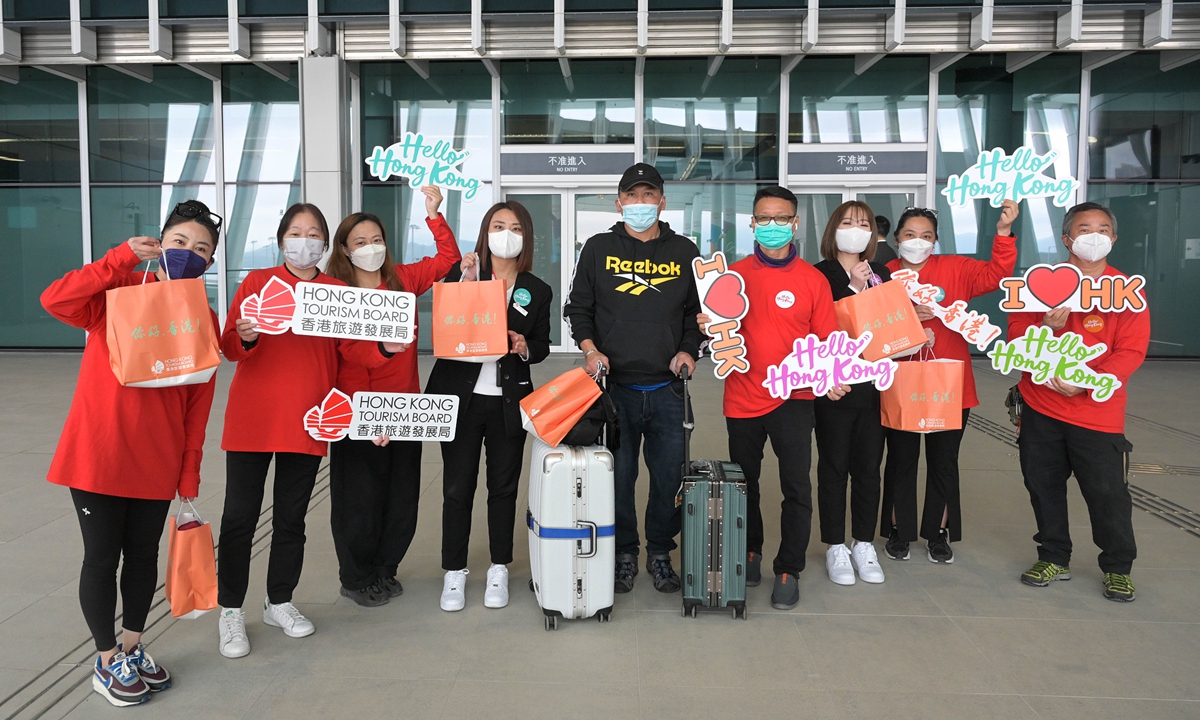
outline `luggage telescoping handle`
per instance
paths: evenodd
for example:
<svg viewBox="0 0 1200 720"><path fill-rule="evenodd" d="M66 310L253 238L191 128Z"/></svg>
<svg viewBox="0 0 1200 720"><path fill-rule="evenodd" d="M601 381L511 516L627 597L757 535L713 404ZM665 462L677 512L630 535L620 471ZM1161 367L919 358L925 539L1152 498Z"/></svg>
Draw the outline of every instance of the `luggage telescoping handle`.
<svg viewBox="0 0 1200 720"><path fill-rule="evenodd" d="M683 392L684 416L683 425L685 440L685 459L683 471L683 475L687 476L687 470L690 465L690 442L695 423L694 419L694 415L691 411L689 389L689 377L690 373L687 365L684 363L680 370L680 374L683 382Z"/></svg>

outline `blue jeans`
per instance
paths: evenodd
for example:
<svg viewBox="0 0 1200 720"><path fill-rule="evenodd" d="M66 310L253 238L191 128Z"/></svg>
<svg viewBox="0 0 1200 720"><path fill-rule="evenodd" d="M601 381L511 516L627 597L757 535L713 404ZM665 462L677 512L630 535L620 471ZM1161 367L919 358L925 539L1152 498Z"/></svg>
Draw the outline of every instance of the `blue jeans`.
<svg viewBox="0 0 1200 720"><path fill-rule="evenodd" d="M681 514L674 502L682 479L681 473L685 455L683 422L684 410L681 381L652 391L640 391L618 384L611 385L610 393L618 409L621 445L615 455L616 552L637 555L640 547L635 496L636 483L639 472L639 450L645 438L645 462L651 476L645 523L647 553L666 553L677 547L674 539L680 532Z"/></svg>

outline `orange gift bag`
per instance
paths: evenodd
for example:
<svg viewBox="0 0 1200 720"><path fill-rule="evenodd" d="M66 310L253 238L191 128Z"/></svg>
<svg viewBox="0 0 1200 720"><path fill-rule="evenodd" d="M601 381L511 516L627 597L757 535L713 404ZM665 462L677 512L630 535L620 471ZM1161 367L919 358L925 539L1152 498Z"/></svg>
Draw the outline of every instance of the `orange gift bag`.
<svg viewBox="0 0 1200 720"><path fill-rule="evenodd" d="M892 385L880 395L882 425L892 429L922 433L962 429L962 415L963 362L959 360L934 359L925 361L909 361L897 363Z"/></svg>
<svg viewBox="0 0 1200 720"><path fill-rule="evenodd" d="M205 383L210 379L220 363L217 329L209 306L203 279L196 278L147 283L108 290L106 294L106 335L112 371L123 386L153 388Z"/></svg>
<svg viewBox="0 0 1200 720"><path fill-rule="evenodd" d="M866 331L872 332L872 339L861 355L865 360L874 361L890 357L894 358L912 354L927 340L924 331L916 316L915 309L902 283L895 281L888 281L836 302L835 312L839 328L856 338Z"/></svg>
<svg viewBox="0 0 1200 720"><path fill-rule="evenodd" d="M524 428L551 446L557 446L603 392L601 388L583 368L578 367L564 373L537 389L520 401L522 419Z"/></svg>
<svg viewBox="0 0 1200 720"><path fill-rule="evenodd" d="M507 331L507 295L504 280L491 281L445 282L434 283L433 290L432 336L435 357L451 359L484 362L499 359L509 352L509 343Z"/></svg>
<svg viewBox="0 0 1200 720"><path fill-rule="evenodd" d="M177 618L194 619L217 607L218 588L213 540L210 525L201 519L191 502L187 503L191 513L184 513L182 501L177 515L168 519L168 552L165 585L165 595L170 604L172 615Z"/></svg>

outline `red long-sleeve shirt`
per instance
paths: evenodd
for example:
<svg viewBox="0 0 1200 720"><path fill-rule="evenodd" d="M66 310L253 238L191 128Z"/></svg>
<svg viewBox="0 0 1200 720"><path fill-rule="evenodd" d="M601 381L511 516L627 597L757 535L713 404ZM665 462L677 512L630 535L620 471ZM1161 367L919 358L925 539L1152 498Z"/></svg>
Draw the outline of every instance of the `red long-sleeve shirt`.
<svg viewBox="0 0 1200 720"><path fill-rule="evenodd" d="M397 354L380 367L370 369L358 364L345 362L340 365L337 378L337 387L351 397L357 391L420 393L416 347L411 347L407 350ZM442 279L462 257L454 234L441 214L435 219L426 218L427 224L434 235L437 247L437 254L410 264L396 264L395 269L405 290L419 296L429 290L435 282ZM377 289L388 290L384 282ZM414 325L414 338L418 334Z"/></svg>
<svg viewBox="0 0 1200 720"><path fill-rule="evenodd" d="M282 265L274 268L255 270L244 279L234 297L221 339L221 349L226 358L237 363L227 403L221 448L232 452L286 452L325 456L329 443L313 439L303 427L303 417L308 410L321 403L336 382L340 356L349 362L376 368L387 360L376 342L298 335L289 331L279 335L260 334L255 344L246 350L236 329L236 322L241 316L241 304L246 296L260 291L273 276L294 288L301 281ZM343 286L342 282L319 272L310 282Z"/></svg>
<svg viewBox="0 0 1200 720"><path fill-rule="evenodd" d="M41 304L52 316L72 326L86 330L88 334L72 404L47 476L49 482L91 492L122 497L159 500L197 496L205 431L215 389L215 376L206 383L163 388L122 387L111 370L106 328L106 290L143 283L143 273L133 273L140 261L126 243L110 250L104 257L55 281L42 293ZM214 329L220 324L215 314L211 315ZM156 276L149 274L145 282L156 282Z"/></svg>
<svg viewBox="0 0 1200 720"><path fill-rule="evenodd" d="M822 340L838 329L829 283L821 272L798 257L782 268L768 265L752 255L730 266L743 276L749 309L741 322L740 334L744 337L750 369L745 373L731 372L725 380L723 410L725 417L750 418L765 415L783 404L783 400L772 396L764 386L768 366L777 365L793 350L794 341L812 333ZM815 399L811 390L796 390L788 399Z"/></svg>
<svg viewBox="0 0 1200 720"><path fill-rule="evenodd" d="M960 255L932 255L918 273L920 282L935 285L943 290L944 296L937 304L947 306L959 300L968 302L972 299L998 290L1001 279L1011 276L1017 259L1016 237L996 235L993 240L991 260L983 261ZM979 406L979 401L976 392L968 342L962 335L948 328L936 317L922 324L933 331L936 339L932 352L937 358L962 360L964 364L963 389L963 409ZM893 273L901 269L900 259L889 262L887 266ZM920 355L913 355L908 360L915 360Z"/></svg>
<svg viewBox="0 0 1200 720"><path fill-rule="evenodd" d="M1087 365L1097 372L1114 374L1122 384L1106 401L1100 402L1093 400L1089 390L1068 398L1048 387L1032 383L1029 373L1022 373L1019 385L1024 402L1038 412L1061 421L1106 433L1123 433L1127 400L1126 387L1129 379L1145 359L1151 332L1149 308L1140 312L1071 312L1063 330L1053 332L1056 337L1067 331L1080 335L1087 346L1103 343L1108 347L1106 352ZM1044 312L1012 313L1009 318L1009 340L1022 336L1031 325L1042 325ZM1101 275L1125 277L1123 273L1108 265Z"/></svg>

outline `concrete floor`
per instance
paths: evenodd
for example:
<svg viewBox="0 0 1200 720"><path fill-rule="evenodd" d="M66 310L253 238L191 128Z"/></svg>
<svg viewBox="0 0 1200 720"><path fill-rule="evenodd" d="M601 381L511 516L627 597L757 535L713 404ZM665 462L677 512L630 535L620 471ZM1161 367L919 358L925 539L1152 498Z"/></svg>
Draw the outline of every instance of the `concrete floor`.
<svg viewBox="0 0 1200 720"><path fill-rule="evenodd" d="M919 547L905 564L884 559L885 584L838 587L826 578L815 522L799 607L788 613L769 608L770 579L749 591L750 621L737 623L724 614L681 619L678 595L657 594L643 572L633 594L619 597L611 624L571 622L548 634L527 584L526 533L518 529L511 604L501 611L482 608L482 591L487 559L483 490L477 501L466 611L452 614L439 610L440 461L438 449L426 446L420 526L400 574L406 593L382 609L363 609L339 597L335 557L328 527L328 482L320 481L311 507L307 561L295 601L319 628L314 635L297 641L263 625L257 611L247 612L252 654L228 661L217 653L216 617L175 622L162 604L151 613L151 652L176 676L176 686L133 713L158 718L283 718L338 717L457 718L758 717L867 718L1200 718L1200 538L1135 508L1140 556L1133 572L1139 599L1130 605L1103 600L1084 504L1073 489L1074 580L1038 590L1017 580L1035 558L1033 521L1013 446L973 427L965 433L962 456L965 537L951 566L930 565ZM0 718L112 717L120 713L89 691L90 640L75 598L82 543L66 490L43 481L74 387L79 358L71 354L4 354L0 356L0 677ZM1200 508L1200 399L1194 362L1151 362L1132 379L1128 436L1135 445L1136 487L1187 508ZM222 370L206 448L200 509L217 526L224 488L224 460L218 443L231 366ZM719 385L706 369L694 390L699 426L692 447L705 456L726 456ZM1000 400L1012 380L977 369L982 417L1004 432L1011 430ZM778 536L778 488L764 483L768 547ZM534 379L543 382L576 362L564 357L540 365ZM250 606L264 591L265 555L253 564ZM768 456L763 478L775 476L774 458Z"/></svg>

